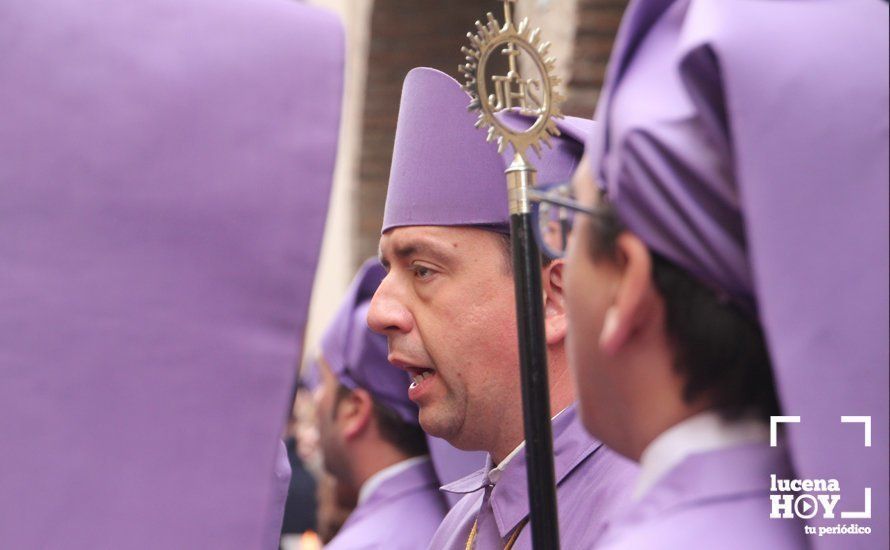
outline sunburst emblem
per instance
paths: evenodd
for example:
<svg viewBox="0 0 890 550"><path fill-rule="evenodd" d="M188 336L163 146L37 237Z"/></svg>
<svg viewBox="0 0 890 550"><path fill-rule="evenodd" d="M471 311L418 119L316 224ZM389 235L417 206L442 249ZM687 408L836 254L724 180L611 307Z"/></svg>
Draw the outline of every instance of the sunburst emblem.
<svg viewBox="0 0 890 550"><path fill-rule="evenodd" d="M558 106L565 100L556 87L562 82L555 74L555 59L547 54L551 43L540 40L540 29L530 29L526 18L517 25L513 25L509 0L505 4L505 23L502 27L491 13L487 13L487 24L476 21L477 33L467 33L471 45L462 49L467 61L458 67L465 77L464 90L470 94L472 99L468 109L478 111L477 128L487 128L487 141L497 141L498 151L502 153L509 144L517 155L524 156L529 146L540 156L542 142L551 147L550 136L559 136L560 132L553 119L563 117ZM516 109L520 113L534 118L534 123L524 129L516 129L506 125L495 114L510 109ZM507 75L487 75L486 70L495 54L508 56L509 69ZM524 54L533 61L539 78L524 78L518 73L517 58Z"/></svg>

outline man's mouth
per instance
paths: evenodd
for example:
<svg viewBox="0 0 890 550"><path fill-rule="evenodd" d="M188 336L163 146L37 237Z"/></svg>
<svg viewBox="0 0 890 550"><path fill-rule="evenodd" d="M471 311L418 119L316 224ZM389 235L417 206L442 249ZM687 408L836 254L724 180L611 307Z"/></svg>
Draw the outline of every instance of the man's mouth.
<svg viewBox="0 0 890 550"><path fill-rule="evenodd" d="M417 388L421 386L425 380L435 376L435 371L431 369L419 367L409 367L405 369L410 375L412 382L409 388L409 391Z"/></svg>
<svg viewBox="0 0 890 550"><path fill-rule="evenodd" d="M423 400L427 389L432 383L437 375L436 369L401 360L396 354L391 354L388 358L393 365L407 372L411 380L411 383L408 389L408 397L414 401Z"/></svg>

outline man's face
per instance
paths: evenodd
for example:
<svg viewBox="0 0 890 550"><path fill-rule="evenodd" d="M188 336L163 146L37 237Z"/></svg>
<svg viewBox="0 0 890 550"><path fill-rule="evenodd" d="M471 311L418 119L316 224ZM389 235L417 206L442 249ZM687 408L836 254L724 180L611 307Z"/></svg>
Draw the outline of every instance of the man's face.
<svg viewBox="0 0 890 550"><path fill-rule="evenodd" d="M320 358L319 362L320 382L314 393L315 406L315 417L319 441L319 446L323 456L324 469L336 477L342 478L348 471L346 467L346 455L343 438L338 423L337 408L338 402L337 395L340 384L338 380L324 360Z"/></svg>
<svg viewBox="0 0 890 550"><path fill-rule="evenodd" d="M313 392L306 388L301 387L298 391L294 403L292 417L296 419L293 434L297 442L296 449L301 459L308 469L315 474L320 474L322 467L322 457L320 449L319 433L316 418L316 405Z"/></svg>
<svg viewBox="0 0 890 550"><path fill-rule="evenodd" d="M588 430L595 434L603 433L596 426L597 419L603 420L606 415L598 414L597 407L610 402L601 392L607 392L610 385L605 378L610 372L606 367L607 357L600 352L599 340L606 312L610 304L610 286L614 285L614 278L609 276L613 267L606 261L594 262L590 251L593 226L587 216L577 216L573 229L573 237L569 242L566 256L565 279L566 306L569 322L567 341L568 359L574 378L583 421ZM581 203L590 208L598 203L594 182L589 171L589 163L584 159L573 179L574 194Z"/></svg>
<svg viewBox="0 0 890 550"><path fill-rule="evenodd" d="M420 408L419 420L424 430L463 449L486 449L508 415L520 418L521 407L516 339L515 302L512 278L500 235L480 229L463 227L418 226L392 229L381 237L380 257L388 273L372 300L368 320L372 329L388 337L390 363L408 371L414 379L408 395Z"/></svg>

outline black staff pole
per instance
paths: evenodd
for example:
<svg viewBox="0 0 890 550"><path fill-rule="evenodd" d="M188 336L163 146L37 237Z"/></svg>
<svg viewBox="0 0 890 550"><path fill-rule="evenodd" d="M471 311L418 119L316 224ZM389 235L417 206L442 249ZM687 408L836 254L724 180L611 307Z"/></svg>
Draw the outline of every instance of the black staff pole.
<svg viewBox="0 0 890 550"><path fill-rule="evenodd" d="M535 237L527 190L534 185L536 171L518 154L513 163L507 170L508 190L510 201L511 239L514 273L524 428L526 441L527 474L533 549L559 549L559 541L548 376L540 253Z"/></svg>
<svg viewBox="0 0 890 550"><path fill-rule="evenodd" d="M557 105L563 98L554 88L555 59L547 55L548 44L541 41L538 29L530 30L526 20L514 26L512 10L514 0L503 0L505 21L502 27L489 12L486 24L476 22L477 34L467 34L471 45L462 49L468 62L459 68L466 76L465 90L473 97L469 108L479 112L477 127L487 127L489 141L497 139L500 153L509 145L515 152L514 160L506 171L511 227L511 243L514 274L522 396L532 543L535 550L559 550L559 540L544 315L540 252L535 236L529 191L534 187L536 172L525 155L528 150L541 151L541 142L548 143L550 136L560 134L552 118L561 116ZM497 114L511 108L530 116L534 121L526 130L518 130L505 125ZM523 55L538 70L539 80L520 77L517 59ZM505 75L488 75L492 57L506 55L509 69Z"/></svg>

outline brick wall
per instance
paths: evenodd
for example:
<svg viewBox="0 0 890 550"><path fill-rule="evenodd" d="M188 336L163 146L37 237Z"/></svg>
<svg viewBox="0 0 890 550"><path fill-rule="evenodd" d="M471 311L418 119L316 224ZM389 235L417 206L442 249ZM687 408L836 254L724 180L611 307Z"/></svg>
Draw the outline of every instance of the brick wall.
<svg viewBox="0 0 890 550"><path fill-rule="evenodd" d="M407 72L417 66L431 66L458 78L457 66L463 59L459 49L466 42L465 35L484 14L483 2L476 0L376 0L372 11L364 114L361 122L363 126L359 166L359 183L356 188L355 206L357 217L356 265L364 258L376 254L388 178L402 82Z"/></svg>
<svg viewBox="0 0 890 550"><path fill-rule="evenodd" d="M397 117L402 80L408 71L417 66L432 66L460 79L456 69L462 58L459 48L466 43L465 35L488 10L501 17L501 2L472 0L375 0L371 17L365 97L359 158L358 180L353 201L356 222L355 267L366 257L376 254ZM611 45L627 0L520 0L519 15L527 15L534 26L542 26L546 38L554 43L551 52L570 57L560 63L560 74L567 82L567 101L563 109L567 115L592 116Z"/></svg>
<svg viewBox="0 0 890 550"><path fill-rule="evenodd" d="M627 4L627 0L578 0L576 11L576 28L570 78L569 76L567 99L563 111L569 115L589 117L593 115L605 72L605 69L621 17Z"/></svg>

